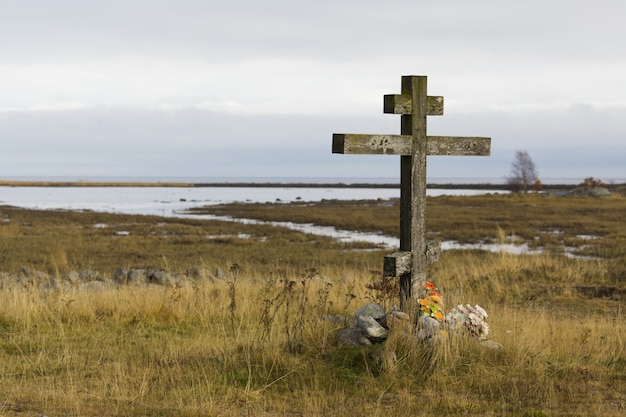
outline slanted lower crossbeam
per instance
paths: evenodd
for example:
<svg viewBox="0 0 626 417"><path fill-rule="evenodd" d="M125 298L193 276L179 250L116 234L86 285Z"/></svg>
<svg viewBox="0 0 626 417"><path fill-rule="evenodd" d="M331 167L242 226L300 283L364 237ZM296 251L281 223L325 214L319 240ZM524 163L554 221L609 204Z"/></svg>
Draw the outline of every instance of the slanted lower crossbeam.
<svg viewBox="0 0 626 417"><path fill-rule="evenodd" d="M398 251L384 257L383 276L388 277L398 277L411 272L412 266L412 253L408 251ZM426 263L431 264L439 260L441 248L441 242L434 240L426 240Z"/></svg>

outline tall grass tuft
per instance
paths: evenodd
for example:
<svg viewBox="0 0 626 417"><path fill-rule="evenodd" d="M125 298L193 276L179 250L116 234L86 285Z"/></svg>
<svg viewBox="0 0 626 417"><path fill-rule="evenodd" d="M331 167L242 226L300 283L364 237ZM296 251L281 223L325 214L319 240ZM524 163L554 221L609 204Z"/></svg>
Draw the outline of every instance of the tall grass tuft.
<svg viewBox="0 0 626 417"><path fill-rule="evenodd" d="M571 280L578 261L560 261L550 258L452 253L445 260L447 267L435 272L448 307L458 302L480 303L488 309L493 339L505 345L503 350L489 350L468 335L446 335L432 344L419 343L398 324L385 343L362 348L339 346L334 335L344 325L323 319L325 315L344 315L345 294L354 292L361 303L370 301L365 283L359 291L339 276L321 276L315 269L278 279L255 280L241 271L214 283L208 281L180 287L143 286L105 287L97 291L71 288L56 290L22 287L0 292L0 383L3 414L25 409L47 414L100 415L162 414L185 415L352 415L356 412L387 413L402 416L442 413L446 415L589 415L620 415L624 410L623 390L626 386L623 308L618 300L586 300L574 293L535 292L538 285L523 271L563 270L565 279ZM570 284L550 278L550 286ZM514 282L519 288L510 294L507 290ZM352 302L349 313L362 305Z"/></svg>

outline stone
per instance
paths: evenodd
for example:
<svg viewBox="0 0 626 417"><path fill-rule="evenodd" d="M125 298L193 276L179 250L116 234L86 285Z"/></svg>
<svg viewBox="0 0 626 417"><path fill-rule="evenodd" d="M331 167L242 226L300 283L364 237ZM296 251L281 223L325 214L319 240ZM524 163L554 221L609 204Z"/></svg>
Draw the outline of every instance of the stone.
<svg viewBox="0 0 626 417"><path fill-rule="evenodd" d="M33 270L26 266L24 266L20 269L22 269L22 275L25 277L30 278L34 280L40 280L44 281L50 278L50 277L47 273L40 271Z"/></svg>
<svg viewBox="0 0 626 417"><path fill-rule="evenodd" d="M135 269L127 270L124 268L120 268L113 274L113 279L116 283L121 284L146 284L148 281L148 271L141 269Z"/></svg>
<svg viewBox="0 0 626 417"><path fill-rule="evenodd" d="M406 336L414 333L411 328L410 316L406 313L405 313L394 307L387 316L387 326L390 332L395 332Z"/></svg>
<svg viewBox="0 0 626 417"><path fill-rule="evenodd" d="M400 311L397 307L393 307L390 313L390 315L393 317L399 320L405 321L409 321L410 317L407 313Z"/></svg>
<svg viewBox="0 0 626 417"><path fill-rule="evenodd" d="M367 337L363 333L360 328L356 327L352 327L350 328L346 328L339 331L337 337L339 342L344 345L357 347L358 346L365 346L372 345L372 341Z"/></svg>
<svg viewBox="0 0 626 417"><path fill-rule="evenodd" d="M117 269L113 276L113 281L120 284L125 284L127 283L128 275L128 271L124 268L122 267Z"/></svg>
<svg viewBox="0 0 626 417"><path fill-rule="evenodd" d="M72 284L76 284L78 283L80 279L80 275L78 272L74 271L71 271L66 274L65 273L64 279Z"/></svg>
<svg viewBox="0 0 626 417"><path fill-rule="evenodd" d="M21 285L26 286L32 286L37 287L43 289L58 289L58 284L56 278L47 274L47 273L40 271L32 270L27 266L22 267L22 273L18 277L18 281Z"/></svg>
<svg viewBox="0 0 626 417"><path fill-rule="evenodd" d="M164 271L156 269L149 269L147 272L147 277L149 282L153 284L162 285L175 285L176 281L171 275Z"/></svg>
<svg viewBox="0 0 626 417"><path fill-rule="evenodd" d="M429 341L441 334L441 323L437 320L429 316L421 316L418 322L417 333L416 335L419 340L424 341Z"/></svg>
<svg viewBox="0 0 626 417"><path fill-rule="evenodd" d="M347 328L340 330L337 337L340 343L350 346L366 346L381 342L387 339L389 333L386 321L387 316L383 308L379 305L375 303L371 303L357 310L355 314L356 320L354 327Z"/></svg>
<svg viewBox="0 0 626 417"><path fill-rule="evenodd" d="M356 327L360 329L371 341L385 340L388 336L388 328L386 322L386 314L383 308L379 304L371 303L357 310L356 315L357 322Z"/></svg>
<svg viewBox="0 0 626 417"><path fill-rule="evenodd" d="M589 187L591 188L583 187L578 187L568 193L571 195L585 196L598 197L607 197L611 196L611 192L607 189L603 187Z"/></svg>
<svg viewBox="0 0 626 417"><path fill-rule="evenodd" d="M198 282L205 281L215 282L216 278L205 268L197 267L192 267L186 271L186 275L193 280Z"/></svg>
<svg viewBox="0 0 626 417"><path fill-rule="evenodd" d="M397 356L395 352L391 350L382 350L382 351L372 354L371 358L374 364L380 367L381 371L389 372L394 370L397 368L398 362Z"/></svg>
<svg viewBox="0 0 626 417"><path fill-rule="evenodd" d="M606 197L611 196L611 192L605 188L601 187L594 187L588 190L588 195L594 197Z"/></svg>
<svg viewBox="0 0 626 417"><path fill-rule="evenodd" d="M129 271L128 271L126 283L131 284L146 284L148 280L148 275L146 270L140 269L133 269Z"/></svg>
<svg viewBox="0 0 626 417"><path fill-rule="evenodd" d="M101 279L98 271L92 270L84 270L86 271L81 271L79 274L79 279L81 282L100 281Z"/></svg>

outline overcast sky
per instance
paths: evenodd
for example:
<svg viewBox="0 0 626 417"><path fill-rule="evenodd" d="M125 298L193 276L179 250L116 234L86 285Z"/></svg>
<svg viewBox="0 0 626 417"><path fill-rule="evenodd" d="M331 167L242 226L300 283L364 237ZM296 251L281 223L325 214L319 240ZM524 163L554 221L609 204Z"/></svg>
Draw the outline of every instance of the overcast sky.
<svg viewBox="0 0 626 417"><path fill-rule="evenodd" d="M492 137L492 157L428 157L429 177L503 177L509 174L515 150L528 150L542 178L626 178L626 0L529 0L525 1L481 0L376 0L256 1L171 0L0 0L0 179L14 176L303 177L399 177L399 157L331 154L332 133L400 133L400 116L383 113L383 94L399 94L401 75L427 75L429 95L445 96L445 115L428 117L428 134Z"/></svg>

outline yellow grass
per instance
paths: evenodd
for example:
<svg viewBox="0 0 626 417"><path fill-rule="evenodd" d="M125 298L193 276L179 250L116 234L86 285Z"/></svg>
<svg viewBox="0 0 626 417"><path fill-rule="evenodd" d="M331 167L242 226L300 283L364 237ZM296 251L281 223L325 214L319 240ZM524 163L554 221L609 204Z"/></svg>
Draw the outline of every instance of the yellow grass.
<svg viewBox="0 0 626 417"><path fill-rule="evenodd" d="M404 336L398 327L386 343L368 348L349 348L338 346L333 335L339 326L321 318L326 314L349 315L374 297L356 278L307 272L282 279L244 277L234 272L221 281L191 284L181 287L103 287L98 290L71 288L53 291L37 288L15 288L0 293L0 415L73 415L77 416L164 415L200 416L283 415L321 416L386 415L403 416L426 415L587 415L620 416L625 411L626 373L624 312L620 300L587 300L573 293L569 281L560 295L535 293L521 282L516 288L508 276L518 276L522 270L563 269L565 281L573 278L584 262L546 256L518 257L503 255L476 256L461 253L446 255L445 266L435 273L449 308L460 302L481 303L489 311L492 339L504 344L504 350L490 350L469 337L448 337L429 347ZM394 353L398 362L386 365L378 359L385 351Z"/></svg>
<svg viewBox="0 0 626 417"><path fill-rule="evenodd" d="M383 251L365 252L324 239L275 228L136 216L117 216L94 213L39 212L2 208L0 233L0 416L401 416L461 415L478 416L623 416L626 411L626 371L624 309L624 225L617 221L624 200L612 200L595 211L590 200L564 202L591 212L602 212L602 216L578 216L575 233L603 232L604 238L595 240L595 253L608 255L598 259L571 259L555 251L543 255L527 256L469 251L448 251L429 268L428 279L438 284L447 311L460 303L480 304L489 312L490 338L505 347L499 350L488 349L463 333L446 335L430 346L406 336L406 322L391 322L391 336L385 343L363 348L340 347L335 336L343 323L324 319L328 316L352 317L356 309L374 300L389 309L397 303L397 290L379 284ZM159 267L175 273L191 268L224 269L227 276L213 280L188 273L178 286L114 285L108 278L94 283L62 281L70 270L97 269L106 277L119 267ZM61 285L49 287L44 280L16 281L22 265L57 277ZM484 232L502 241L518 224L507 230L492 228ZM521 200L488 198L505 210ZM541 223L539 210L533 220L538 230L548 229L553 220ZM232 238L243 231L253 236L247 239ZM114 230L129 230L129 236L116 236ZM472 199L472 207L483 200Z"/></svg>

